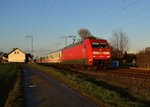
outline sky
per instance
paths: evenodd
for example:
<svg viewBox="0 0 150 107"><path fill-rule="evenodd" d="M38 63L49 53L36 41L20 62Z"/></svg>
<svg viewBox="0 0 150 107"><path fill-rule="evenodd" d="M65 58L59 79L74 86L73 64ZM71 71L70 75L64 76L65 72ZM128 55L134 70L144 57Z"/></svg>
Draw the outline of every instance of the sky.
<svg viewBox="0 0 150 107"><path fill-rule="evenodd" d="M84 28L88 29L94 36L106 39L109 41L111 40L113 30L117 29L121 29L122 31L126 33L130 41L129 46L129 52L137 52L144 49L146 47L150 47L150 0L0 0L0 51L6 52L10 52L14 48L18 48L26 52L31 52L32 36L33 38L33 52L35 56L40 56L59 49L65 47L65 41L64 36L76 36L77 40L79 37L78 33L79 29ZM67 45L71 44L72 40L71 38L67 38Z"/></svg>

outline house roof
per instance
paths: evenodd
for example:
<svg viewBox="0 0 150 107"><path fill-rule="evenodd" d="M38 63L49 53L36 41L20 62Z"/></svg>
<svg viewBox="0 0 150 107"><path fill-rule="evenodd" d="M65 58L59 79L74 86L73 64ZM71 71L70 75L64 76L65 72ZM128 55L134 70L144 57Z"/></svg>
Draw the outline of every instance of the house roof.
<svg viewBox="0 0 150 107"><path fill-rule="evenodd" d="M7 54L8 56L10 54L16 50L18 50L25 54L26 53L21 50L17 48L14 48L12 51Z"/></svg>

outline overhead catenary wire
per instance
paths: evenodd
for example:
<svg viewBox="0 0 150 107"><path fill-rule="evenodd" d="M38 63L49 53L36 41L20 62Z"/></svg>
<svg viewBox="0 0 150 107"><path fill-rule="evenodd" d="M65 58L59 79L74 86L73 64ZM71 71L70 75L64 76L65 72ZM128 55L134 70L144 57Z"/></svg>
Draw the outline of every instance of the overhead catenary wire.
<svg viewBox="0 0 150 107"><path fill-rule="evenodd" d="M47 17L52 13L52 11L54 8L56 4L56 1L58 0L53 0L53 2L49 2L48 6L47 13L44 17L43 15L43 20L41 20L41 24L40 27L42 27L42 24L43 26L45 22Z"/></svg>
<svg viewBox="0 0 150 107"><path fill-rule="evenodd" d="M41 31L38 29L41 29L45 22L47 17L49 16L47 15L50 15L55 6L57 0L53 0L53 3L52 1L48 2L50 0L44 0L43 4L36 19L35 20L34 24L33 25L32 32L33 34L31 35L35 35L34 36L38 34L37 32Z"/></svg>
<svg viewBox="0 0 150 107"><path fill-rule="evenodd" d="M149 12L149 10L150 8L147 8L143 9L143 10L139 12L139 11L134 14L133 14L130 16L125 18L125 21L124 19L120 22L121 24L117 26L120 28L128 26L133 24L139 21L143 21L141 20L145 18L145 17L140 19L136 21L135 18L135 17L143 14L147 12ZM107 31L108 30L108 31L104 33L107 33L111 31L109 30L108 29L110 29L112 28L112 26L108 26L110 27L107 27ZM131 20L129 19L133 19L132 22L128 23L125 23L126 22ZM125 24L123 24L124 22ZM147 18L147 17L146 16L146 18Z"/></svg>
<svg viewBox="0 0 150 107"><path fill-rule="evenodd" d="M118 28L123 28L131 26L135 24L137 24L137 21L139 23L146 20L150 18L150 15L143 17L137 20L135 20L129 23L119 25ZM108 30L103 33L109 33L113 30L110 30L106 29ZM144 19L144 20L143 21L143 19Z"/></svg>
<svg viewBox="0 0 150 107"><path fill-rule="evenodd" d="M54 0L51 6L49 6L49 8L47 16L51 13L54 8L55 5L57 0Z"/></svg>
<svg viewBox="0 0 150 107"><path fill-rule="evenodd" d="M112 11L112 9L116 8L116 7L122 3L122 1L118 2L116 3L118 4L115 4L109 8L106 9L108 10L106 10L104 15L103 13L103 16L108 15L105 13L108 13ZM100 15L94 17L93 20L90 21L92 23L93 22L94 25L95 23L92 21L94 20L95 22L95 20L99 20L100 16L101 18L101 13ZM89 24L90 24L90 23L89 22Z"/></svg>
<svg viewBox="0 0 150 107"><path fill-rule="evenodd" d="M137 20L135 20L135 17L143 14L147 12L149 12L149 10L150 8L146 8L144 9L140 12L138 12L126 18L125 19L125 20L120 21L123 22L119 26L118 24L119 28L121 28L125 27L135 24L137 22L139 22L146 20L146 18L149 18L149 16L145 16L144 18L141 18ZM129 23L126 23L125 22L128 21L130 21L130 19L134 19ZM122 24L124 23L126 24ZM145 20L143 20L143 19L144 19Z"/></svg>
<svg viewBox="0 0 150 107"><path fill-rule="evenodd" d="M122 1L118 2L117 4L115 4L105 11L105 15L104 13L103 16L104 18L106 14L107 15L106 13L108 13L112 11L112 9L116 8L116 7L122 3ZM102 15L101 14L99 15L94 17L93 20L91 20L89 24L91 25L89 26L95 25L93 24L97 24L96 23ZM93 22L94 19L95 22ZM87 25L88 25L88 24L87 23Z"/></svg>
<svg viewBox="0 0 150 107"><path fill-rule="evenodd" d="M146 16L137 20L133 21L132 22L121 26L122 27L124 27L135 24L137 22L141 22L146 20L150 18L150 14L149 16ZM144 19L144 20L143 21L143 19Z"/></svg>
<svg viewBox="0 0 150 107"><path fill-rule="evenodd" d="M145 9L140 12L138 11L137 13L133 14L132 15L127 17L127 19L126 17L124 21L124 19L120 22L122 22L126 24L120 24L119 27L124 27L133 23L138 21L135 21L135 18L137 16L144 14L146 12L150 11L149 9L150 9L150 8L145 8L147 9ZM125 23L125 22L130 20L130 18L131 20L132 18L134 22L129 23ZM143 17L142 19L144 19ZM140 20L139 19L139 21L140 21ZM134 18L134 19L133 19L133 18Z"/></svg>
<svg viewBox="0 0 150 107"><path fill-rule="evenodd" d="M119 13L128 8L134 5L140 1L141 0L136 0L134 1L129 4L114 12L107 16L100 19L93 23L94 24L89 25L89 27L93 27L94 26L100 22L106 21L107 19L112 18L112 16L119 14Z"/></svg>
<svg viewBox="0 0 150 107"><path fill-rule="evenodd" d="M35 20L34 25L33 23L32 33L34 34L36 31L36 27L42 14L47 2L47 0L44 0L43 4L38 15Z"/></svg>
<svg viewBox="0 0 150 107"><path fill-rule="evenodd" d="M51 14L52 10L54 9L57 0L53 0L53 2L49 2L47 11L46 11L46 4L47 4L47 0L45 0L44 4L43 4L43 7L41 9L40 13L39 13L39 16L37 17L36 21L35 21L34 28L36 28L34 31L34 34L37 33L37 31L39 31L40 28L42 28L43 25L43 26L47 17ZM45 15L43 14L43 18L40 20L40 17L42 17L42 13L44 13L44 10L45 10ZM52 4L52 5L51 4ZM38 24L39 23L39 24ZM37 27L37 28L36 27Z"/></svg>
<svg viewBox="0 0 150 107"><path fill-rule="evenodd" d="M126 9L138 3L140 0L135 0L135 1L129 4L122 8L118 10L119 13ZM103 34L106 34L107 32L107 35L111 33L109 32L112 32L112 30L108 30L116 26L112 25L114 24L109 24L109 26L107 26L107 27L104 31L103 29L103 33L101 32ZM142 13L139 12L135 14L130 16L131 17L128 17L127 19L128 21L128 18L130 19L130 18L138 15ZM113 18L111 17L118 14L118 13L112 12L115 14L110 14L112 15L108 17L109 20L109 17ZM103 25L102 27L102 23L101 26L95 28L98 28L103 27L107 24L103 24ZM94 27L93 25L92 27ZM105 19L104 20L105 22ZM123 20L123 22L124 22L124 21ZM119 27L120 29L120 26ZM106 30L106 31L105 32L105 30Z"/></svg>

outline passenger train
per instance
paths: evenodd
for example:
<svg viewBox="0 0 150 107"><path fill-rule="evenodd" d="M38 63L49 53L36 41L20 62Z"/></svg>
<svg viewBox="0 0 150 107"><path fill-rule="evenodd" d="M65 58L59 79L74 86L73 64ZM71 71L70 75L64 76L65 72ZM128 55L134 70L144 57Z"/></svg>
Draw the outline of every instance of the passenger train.
<svg viewBox="0 0 150 107"><path fill-rule="evenodd" d="M42 63L59 64L72 65L89 66L96 66L97 68L101 67L105 67L106 62L110 59L111 55L110 52L110 48L108 44L107 40L103 39L101 39L94 37L89 37L83 41L75 43L64 48L56 51L52 52L45 56L37 59L36 62L38 63Z"/></svg>

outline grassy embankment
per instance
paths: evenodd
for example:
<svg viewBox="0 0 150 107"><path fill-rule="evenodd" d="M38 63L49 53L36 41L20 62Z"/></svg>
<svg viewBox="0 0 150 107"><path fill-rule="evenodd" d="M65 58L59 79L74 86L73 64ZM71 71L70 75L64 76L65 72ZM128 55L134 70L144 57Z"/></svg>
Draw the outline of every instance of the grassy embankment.
<svg viewBox="0 0 150 107"><path fill-rule="evenodd" d="M18 65L16 64L0 64L0 107L23 107L23 101L21 80L21 72L22 71L18 70Z"/></svg>
<svg viewBox="0 0 150 107"><path fill-rule="evenodd" d="M42 66L40 65L33 64L31 65L40 69L52 77L64 83L75 90L79 92L83 95L89 97L87 98L91 99L99 105L99 106L114 107L118 106L119 107L149 107L150 103L150 101L149 100L145 100L145 96L139 95L138 94L140 93L135 93L130 90L134 89L133 90L137 88L137 86L136 85L127 87L123 85L125 80L123 78L123 82L122 82L121 78L119 82L117 78L110 77L106 77L108 78L108 80L95 78L86 76L85 75L77 74L65 71L62 71L49 67ZM128 82L130 81L126 81ZM129 84L131 83L127 83ZM145 94L147 94L146 92ZM148 94L150 94L149 92Z"/></svg>

